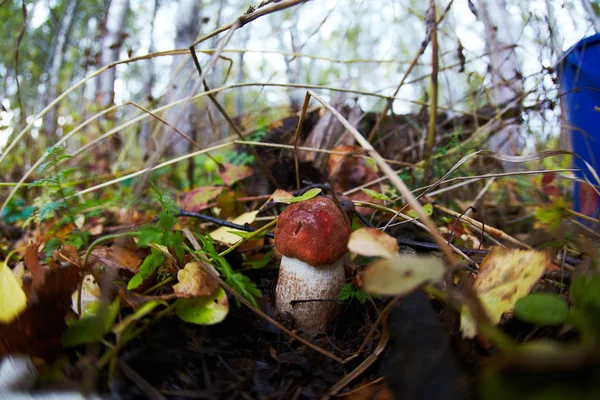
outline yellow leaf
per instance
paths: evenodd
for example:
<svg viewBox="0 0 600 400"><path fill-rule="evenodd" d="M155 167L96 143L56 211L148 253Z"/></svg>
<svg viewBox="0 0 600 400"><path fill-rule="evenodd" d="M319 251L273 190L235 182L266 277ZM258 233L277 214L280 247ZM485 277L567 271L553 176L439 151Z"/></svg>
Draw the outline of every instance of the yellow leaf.
<svg viewBox="0 0 600 400"><path fill-rule="evenodd" d="M379 229L371 228L362 228L352 232L347 246L350 251L364 256L373 257L382 257L390 259L396 256L399 250L397 240Z"/></svg>
<svg viewBox="0 0 600 400"><path fill-rule="evenodd" d="M18 281L10 268L6 265L6 261L0 264L0 322L6 324L11 323L27 306L27 299L25 294Z"/></svg>
<svg viewBox="0 0 600 400"><path fill-rule="evenodd" d="M232 245L241 240L241 237L229 232L232 231L236 231L236 230L229 227L222 226L210 233L210 237L217 241L228 245ZM259 211L255 211L247 212L235 218L232 222L239 225L249 224L253 222L257 215Z"/></svg>
<svg viewBox="0 0 600 400"><path fill-rule="evenodd" d="M183 269L178 272L177 276L179 283L173 285L174 292L180 297L210 296L214 294L219 287L218 281L211 276L209 272L205 270L201 264L197 262L189 262Z"/></svg>
<svg viewBox="0 0 600 400"><path fill-rule="evenodd" d="M493 324L499 324L502 314L513 309L518 299L527 295L549 265L551 261L547 253L533 250L520 250L494 247L482 262L481 267L473 287L477 293ZM461 330L464 337L473 338L476 334L476 325L471 316L464 307L461 313Z"/></svg>
<svg viewBox="0 0 600 400"><path fill-rule="evenodd" d="M363 283L363 288L370 293L386 295L403 295L409 293L424 283L429 282L437 282L441 281L444 275L445 269L440 259L435 257L430 257L395 254L394 257L388 259L384 258L377 261L369 265L365 270L362 277Z"/></svg>
<svg viewBox="0 0 600 400"><path fill-rule="evenodd" d="M286 200L292 199L294 196L290 193L281 189L278 189L272 194L271 199L272 201L277 203L282 202Z"/></svg>

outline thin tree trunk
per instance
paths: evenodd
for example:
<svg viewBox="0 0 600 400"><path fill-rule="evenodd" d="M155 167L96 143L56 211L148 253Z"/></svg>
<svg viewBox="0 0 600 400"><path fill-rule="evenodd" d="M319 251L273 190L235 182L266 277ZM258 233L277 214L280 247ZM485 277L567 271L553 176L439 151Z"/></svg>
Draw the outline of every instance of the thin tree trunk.
<svg viewBox="0 0 600 400"><path fill-rule="evenodd" d="M129 8L129 0L112 0L108 11L106 23L106 31L103 40L102 47L101 62L102 66L110 64L118 60L122 41L126 18ZM97 95L100 105L105 108L113 104L114 100L114 85L116 77L116 72L115 68L111 68L99 75L99 89Z"/></svg>
<svg viewBox="0 0 600 400"><path fill-rule="evenodd" d="M60 75L64 59L65 51L68 45L76 11L78 4L78 0L69 0L64 14L56 33L56 45L53 54L49 72L48 90L44 98L44 106L49 102L53 101L58 96L60 89ZM56 132L57 125L56 106L45 115L43 123L44 129L47 133L52 134Z"/></svg>
<svg viewBox="0 0 600 400"><path fill-rule="evenodd" d="M177 14L175 48L187 48L194 42L199 32L199 17L201 5L201 0L180 0ZM171 69L170 84L173 93L167 97L168 103L192 95L195 79L189 79L194 67L190 55L174 56ZM194 103L189 103L170 109L166 114L166 120L182 132L190 137L194 138L195 123L197 111ZM170 142L169 152L176 155L184 154L190 150L190 143L175 132L171 128L165 127L164 133L172 138Z"/></svg>
<svg viewBox="0 0 600 400"><path fill-rule="evenodd" d="M516 35L513 29L514 25L511 20L511 15L507 12L506 0L484 0L479 2L479 14L485 26L485 33L486 45L490 54L490 62L492 81L493 86L491 92L493 102L498 106L508 103L522 94L522 81L519 62L515 51ZM526 144L520 134L518 124L514 121L504 121L504 128L492 136L489 141L488 146L491 150L513 155L520 154ZM504 167L508 169L513 168L513 164L504 163Z"/></svg>
<svg viewBox="0 0 600 400"><path fill-rule="evenodd" d="M152 90L155 81L154 64L153 59L149 59L144 61L146 64L142 70L143 88L142 92L145 98L143 103L152 102ZM148 150L148 146L152 130L152 121L148 119L142 124L139 135L139 144L141 154L146 154ZM159 5L159 0L155 0L153 12L151 20L150 35L150 42L148 48L148 53L152 53L155 51L154 38L155 21Z"/></svg>

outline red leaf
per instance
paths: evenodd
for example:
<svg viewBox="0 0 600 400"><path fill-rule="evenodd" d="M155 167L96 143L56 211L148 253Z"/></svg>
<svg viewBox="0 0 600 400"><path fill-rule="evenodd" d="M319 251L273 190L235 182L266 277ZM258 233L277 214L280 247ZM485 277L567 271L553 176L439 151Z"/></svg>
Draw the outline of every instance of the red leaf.
<svg viewBox="0 0 600 400"><path fill-rule="evenodd" d="M192 190L184 194L181 204L182 208L186 211L193 212L197 212L202 210L224 190L224 187L220 186L204 186Z"/></svg>
<svg viewBox="0 0 600 400"><path fill-rule="evenodd" d="M225 163L224 165L224 169L219 171L219 174L227 186L231 186L236 182L244 179L252 175L254 171L252 167L241 165L236 165Z"/></svg>

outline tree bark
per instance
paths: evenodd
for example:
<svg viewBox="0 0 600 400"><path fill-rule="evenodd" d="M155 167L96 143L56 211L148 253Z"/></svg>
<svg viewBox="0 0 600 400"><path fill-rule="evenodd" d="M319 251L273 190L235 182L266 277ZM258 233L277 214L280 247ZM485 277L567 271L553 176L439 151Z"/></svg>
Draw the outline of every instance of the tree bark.
<svg viewBox="0 0 600 400"><path fill-rule="evenodd" d="M104 66L113 63L119 59L119 52L121 48L126 19L129 8L129 0L112 0L109 7L106 22L106 30L102 44L101 64ZM114 85L116 77L116 68L111 68L99 75L99 82L97 98L101 106L104 108L108 107L114 103Z"/></svg>

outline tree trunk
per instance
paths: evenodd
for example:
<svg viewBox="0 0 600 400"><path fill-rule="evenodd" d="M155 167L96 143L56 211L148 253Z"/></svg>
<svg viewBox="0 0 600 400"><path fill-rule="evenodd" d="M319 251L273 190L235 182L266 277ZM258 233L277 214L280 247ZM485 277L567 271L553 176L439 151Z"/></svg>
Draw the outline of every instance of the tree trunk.
<svg viewBox="0 0 600 400"><path fill-rule="evenodd" d="M101 62L102 66L110 64L118 60L123 37L126 18L129 8L129 0L112 0L108 10L106 22L106 31L103 39L102 46ZM97 99L103 108L109 107L114 101L114 85L116 77L116 68L111 68L99 75L99 84L98 88Z"/></svg>
<svg viewBox="0 0 600 400"><path fill-rule="evenodd" d="M42 106L45 106L56 98L60 91L60 75L64 59L64 54L69 41L76 11L78 4L78 0L69 0L62 18L56 32L56 43L53 51L51 64L48 73L49 73L48 88L46 93L43 97L43 102ZM53 107L46 115L43 121L44 131L50 134L55 134L57 126L57 107Z"/></svg>
<svg viewBox="0 0 600 400"><path fill-rule="evenodd" d="M522 94L522 81L519 62L515 52L516 34L513 29L515 25L511 21L511 15L507 12L506 0L481 0L479 4L479 14L485 26L485 33L486 45L490 55L490 67L493 87L491 91L493 101L497 106L501 107ZM515 120L505 120L503 129L492 136L488 144L490 150L513 155L520 154L524 147L525 143L519 132L519 127ZM504 168L509 169L514 168L514 164L505 163Z"/></svg>
<svg viewBox="0 0 600 400"><path fill-rule="evenodd" d="M201 0L180 0L177 14L175 47L179 49L189 47L199 34L199 19L201 4ZM173 58L170 77L170 82L172 93L166 98L169 103L192 95L195 80L190 77L196 78L197 74L190 55L182 55ZM195 104L191 103L186 104L172 108L166 113L166 121L193 139L196 126L197 112ZM179 155L187 153L190 148L190 143L179 135L171 128L165 127L165 135L170 138L169 154Z"/></svg>
<svg viewBox="0 0 600 400"><path fill-rule="evenodd" d="M142 92L144 97L142 104L153 103L152 90L156 77L154 71L154 62L152 58L144 61L145 65L142 70L143 88ZM141 154L146 154L148 151L148 145L149 143L153 125L153 119L146 119L141 126L139 136L139 146ZM155 0L151 22L150 35L150 42L148 48L148 53L153 53L155 50L154 40L153 39L156 17L159 5L159 0Z"/></svg>

